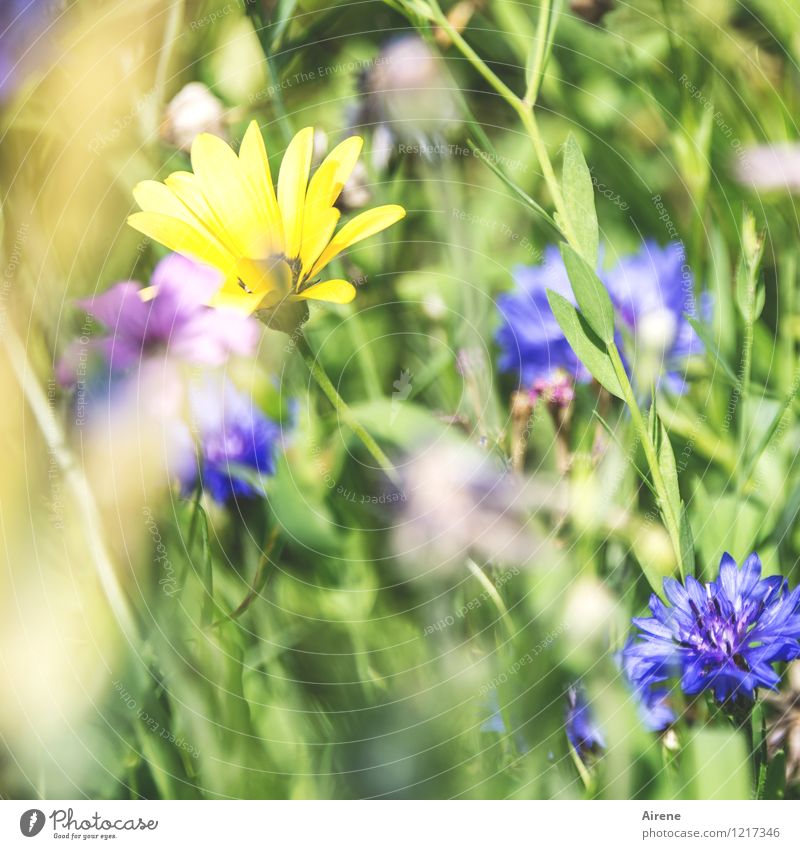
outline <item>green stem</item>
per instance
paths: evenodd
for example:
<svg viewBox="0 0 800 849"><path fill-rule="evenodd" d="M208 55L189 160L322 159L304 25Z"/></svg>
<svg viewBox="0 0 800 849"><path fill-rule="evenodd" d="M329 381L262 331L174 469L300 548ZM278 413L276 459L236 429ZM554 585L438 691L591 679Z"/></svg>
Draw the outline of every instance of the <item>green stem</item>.
<svg viewBox="0 0 800 849"><path fill-rule="evenodd" d="M138 627L128 601L113 564L104 536L100 512L88 481L78 466L68 447L66 437L51 408L47 398L32 367L25 349L17 333L11 326L6 326L3 338L18 383L40 429L50 455L59 469L76 505L76 513L82 517L82 529L85 535L87 556L91 560L103 591L120 629L132 647L139 646Z"/></svg>
<svg viewBox="0 0 800 849"><path fill-rule="evenodd" d="M536 101L544 68L550 20L551 0L542 0L540 7L536 35L536 50L532 67L528 70L530 75L524 99L525 103L532 109Z"/></svg>
<svg viewBox="0 0 800 849"><path fill-rule="evenodd" d="M581 250L568 215L561 188L539 129L531 104L517 96L485 63L450 22L436 3L432 2L433 19L448 35L453 43L470 63L517 114L531 141L559 217L558 225L569 244L576 250Z"/></svg>
<svg viewBox="0 0 800 849"><path fill-rule="evenodd" d="M296 339L297 348L312 375L340 417L362 443L393 484L400 486L400 478L394 466L375 440L358 421L347 404L340 396L318 359L314 354L303 334L298 332Z"/></svg>
<svg viewBox="0 0 800 849"><path fill-rule="evenodd" d="M749 436L746 418L746 401L749 394L752 363L752 349L754 342L754 320L751 310L744 320L744 335L739 387L740 391L738 402L739 408L737 412L737 429L739 453L742 457L747 457L747 445ZM738 489L741 494L747 481L744 471L744 463L738 467L739 471Z"/></svg>
<svg viewBox="0 0 800 849"><path fill-rule="evenodd" d="M251 587L243 601L230 613L214 622L211 627L217 627L229 621L235 621L247 610L255 598L259 597L266 584L271 572L270 568L273 564L273 555L279 535L279 530L276 526L271 531L257 568Z"/></svg>
<svg viewBox="0 0 800 849"><path fill-rule="evenodd" d="M675 516L662 473L655 446L638 404L632 387L626 372L617 346L613 342L607 346L610 357L624 396L624 400L630 411L634 427L641 442L649 468L661 512L674 549L681 579L684 577L684 572L680 536L679 518Z"/></svg>
<svg viewBox="0 0 800 849"><path fill-rule="evenodd" d="M510 641L512 641L516 635L516 631L507 608L494 584L481 567L470 558L467 558L466 563L469 570L482 586L485 592L491 599L507 632Z"/></svg>

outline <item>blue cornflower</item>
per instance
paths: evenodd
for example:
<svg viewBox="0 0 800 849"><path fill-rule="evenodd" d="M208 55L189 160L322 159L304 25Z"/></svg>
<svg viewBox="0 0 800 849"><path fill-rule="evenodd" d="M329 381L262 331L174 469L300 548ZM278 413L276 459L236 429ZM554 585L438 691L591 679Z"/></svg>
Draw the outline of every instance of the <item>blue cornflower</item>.
<svg viewBox="0 0 800 849"><path fill-rule="evenodd" d="M261 412L249 397L241 393L227 380L221 387L212 382L192 390L190 397L190 406L196 434L197 464L186 464L180 478L184 494L190 493L197 484L198 474L202 488L218 503L223 504L234 498L261 496L265 494L263 486L253 476L272 476L275 472L274 450L280 436L280 427Z"/></svg>
<svg viewBox="0 0 800 849"><path fill-rule="evenodd" d="M653 732L662 732L675 722L676 717L669 703L669 691L666 687L654 686L648 681L638 681L634 679L635 659L631 657L623 650L617 653L615 657L635 698L637 712L642 723L647 730Z"/></svg>
<svg viewBox="0 0 800 849"><path fill-rule="evenodd" d="M567 706L565 714L565 729L569 741L583 761L589 756L597 754L606 747L605 740L601 731L595 722L590 706L582 689L578 687L570 687L567 692Z"/></svg>
<svg viewBox="0 0 800 849"><path fill-rule="evenodd" d="M727 552L721 559L718 579L704 585L688 576L684 585L673 579L664 579L664 592L671 606L667 605L654 593L650 600L651 617L633 619L640 632L623 650L625 668L635 687L649 690L672 677L679 677L682 689L688 696L711 690L717 702L753 701L757 687L776 689L779 679L771 664L800 658L800 587L789 593L787 581L778 575L761 579L761 561L755 553L750 555L740 568Z"/></svg>
<svg viewBox="0 0 800 849"><path fill-rule="evenodd" d="M500 370L519 372L522 385L531 389L557 378L564 373L576 380L586 383L590 378L589 372L579 360L567 341L550 308L546 293L549 288L576 304L559 249L553 245L545 248L544 265L531 267L519 266L515 269L516 290L499 296L497 302L503 321L495 337L501 349Z"/></svg>
<svg viewBox="0 0 800 849"><path fill-rule="evenodd" d="M657 378L673 391L683 392L685 359L703 352L702 343L686 317L696 315L692 276L686 264L683 246L677 242L662 248L648 240L637 254L624 258L610 271L597 271L608 291L617 315L617 342L629 371L640 363L650 371L650 360L654 363ZM539 394L547 384L566 374L581 383L589 379L589 373L576 357L550 310L545 290L552 289L576 304L559 250L551 246L546 249L544 266L520 267L515 272L517 287L514 291L500 296L497 301L503 322L495 337L502 351L499 363L501 370L519 372L522 385ZM710 300L702 298L699 312L707 316L710 310Z"/></svg>

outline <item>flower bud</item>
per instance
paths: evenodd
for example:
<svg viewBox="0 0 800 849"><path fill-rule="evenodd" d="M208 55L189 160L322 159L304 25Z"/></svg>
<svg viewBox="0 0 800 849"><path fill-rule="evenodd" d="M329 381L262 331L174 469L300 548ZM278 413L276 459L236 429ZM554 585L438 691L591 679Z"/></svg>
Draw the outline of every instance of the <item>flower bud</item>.
<svg viewBox="0 0 800 849"><path fill-rule="evenodd" d="M399 139L417 141L440 136L449 124L457 119L453 91L453 84L447 74L440 58L417 36L404 36L389 43L362 80L362 90L365 102L361 110L373 123L386 124Z"/></svg>
<svg viewBox="0 0 800 849"><path fill-rule="evenodd" d="M168 143L188 153L196 136L203 132L211 133L222 138L226 138L224 121L225 111L223 104L210 90L207 86L199 82L190 82L168 104L161 130L162 138Z"/></svg>

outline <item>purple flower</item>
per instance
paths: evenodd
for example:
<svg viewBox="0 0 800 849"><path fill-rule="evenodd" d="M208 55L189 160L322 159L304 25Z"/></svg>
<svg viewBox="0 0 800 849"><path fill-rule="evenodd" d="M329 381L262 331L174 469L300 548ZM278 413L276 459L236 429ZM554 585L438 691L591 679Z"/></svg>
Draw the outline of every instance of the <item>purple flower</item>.
<svg viewBox="0 0 800 849"><path fill-rule="evenodd" d="M656 366L667 386L677 393L684 390L683 368L686 358L703 352L702 343L684 315L696 315L691 272L686 268L683 246L676 242L662 249L649 240L637 254L624 258L609 272L598 272L610 295L617 317L617 341L629 371L648 356L656 358ZM502 370L519 372L522 384L532 389L548 385L565 373L581 383L587 381L590 375L570 347L549 307L545 290L552 289L576 304L559 250L551 246L545 250L545 265L538 267L523 267L516 270L517 289L497 299L503 322L496 337L501 349L499 365ZM707 314L709 303L703 299L701 312Z"/></svg>
<svg viewBox="0 0 800 849"><path fill-rule="evenodd" d="M502 351L498 366L505 371L519 371L522 385L532 388L537 381L546 382L555 378L560 371L583 383L590 379L590 374L579 360L567 341L550 308L547 298L547 290L552 289L576 304L559 249L553 245L545 249L545 263L534 267L519 266L514 270L518 289L498 297L497 302L503 322L495 337Z"/></svg>
<svg viewBox="0 0 800 849"><path fill-rule="evenodd" d="M50 20L54 15L56 5L54 0L4 0L0 5L0 101L4 100L17 86L34 61L47 37Z"/></svg>
<svg viewBox="0 0 800 849"><path fill-rule="evenodd" d="M105 333L95 338L83 337L71 347L57 368L61 383L75 388L76 412L96 429L113 420L120 409L130 417L147 422L148 430L162 428L165 465L186 491L192 491L198 480L213 499L223 504L232 497L264 493L235 466L251 470L256 476L274 474L273 446L280 432L278 426L260 413L250 401L219 375L207 375L199 387L191 384L186 366L222 367L232 355L252 354L260 336L257 321L238 312L207 307L207 300L220 286L217 272L174 253L157 264L148 290L133 282L121 282L100 296L81 302L81 306L106 329ZM88 369L88 353L93 351L102 355L104 369ZM196 425L192 434L186 423L187 411Z"/></svg>
<svg viewBox="0 0 800 849"><path fill-rule="evenodd" d="M718 702L753 701L757 687L775 689L780 679L771 664L800 657L800 587L789 593L786 580L778 575L761 579L761 561L755 553L749 556L741 569L727 552L721 559L718 579L704 585L688 576L684 585L673 579L664 579L664 592L671 606L667 605L654 593L650 600L651 617L633 619L640 632L623 650L625 668L637 689L650 689L673 677L679 677L682 689L688 696L710 691Z"/></svg>
<svg viewBox="0 0 800 849"><path fill-rule="evenodd" d="M196 436L196 463L184 466L185 472L179 476L183 492L189 494L198 483L217 502L222 504L239 497L264 496L265 492L259 477L270 476L275 473L274 448L280 437L280 427L257 408L250 397L241 393L229 382L208 381L190 392L190 408Z"/></svg>
<svg viewBox="0 0 800 849"><path fill-rule="evenodd" d="M219 277L216 271L177 254L171 254L159 263L151 278L151 290L142 290L136 282L118 283L102 295L79 302L80 306L107 329L108 334L94 342L94 347L101 351L112 371L124 371L140 364L145 359L160 356L192 364L212 366L223 365L231 354L248 355L254 350L258 337L258 327L255 321L233 310L212 309L206 305L207 300L219 286ZM70 352L60 373L69 381L70 360L74 359L74 352Z"/></svg>
<svg viewBox="0 0 800 849"><path fill-rule="evenodd" d="M704 353L702 343L685 316L697 316L691 271L686 266L684 247L679 243L673 243L663 248L648 240L637 254L624 258L610 271L604 275L604 280L614 305L623 339L621 349L634 364L638 358L643 358L649 353L657 358L657 366L666 384L672 391L679 393L685 390L684 372L683 368L686 358ZM710 312L710 301L705 297L701 303L701 312L706 318Z"/></svg>
<svg viewBox="0 0 800 849"><path fill-rule="evenodd" d="M565 729L569 741L583 761L591 755L597 754L606 747L605 741L602 733L596 724L590 707L581 688L577 687L570 687L567 692L567 706L565 714Z"/></svg>
<svg viewBox="0 0 800 849"><path fill-rule="evenodd" d="M662 686L654 686L648 681L639 681L634 678L635 660L624 650L616 655L617 664L621 667L627 683L632 691L636 701L637 710L640 719L647 730L654 732L661 732L675 722L676 717L669 703L669 690Z"/></svg>

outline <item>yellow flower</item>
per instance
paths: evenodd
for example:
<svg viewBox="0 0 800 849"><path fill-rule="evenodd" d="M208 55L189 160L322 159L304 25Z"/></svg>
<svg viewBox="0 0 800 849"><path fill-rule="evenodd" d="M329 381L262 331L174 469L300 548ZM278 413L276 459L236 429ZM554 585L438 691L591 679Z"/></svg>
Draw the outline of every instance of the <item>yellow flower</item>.
<svg viewBox="0 0 800 849"><path fill-rule="evenodd" d="M235 307L249 313L265 310L269 314L288 301L301 302L310 299L345 304L355 297L355 287L344 279L319 280L319 273L343 250L399 221L406 212L398 205L381 206L359 214L334 233L341 213L334 205L360 154L363 141L358 136L346 139L329 153L309 181L313 142L313 128L302 129L291 141L281 163L276 192L263 139L256 121L251 122L237 155L222 139L208 133L197 136L190 151L193 173L176 171L163 182L143 181L133 191L141 210L128 218L132 227L174 251L189 255L222 271L225 281L210 303L215 306Z"/></svg>

